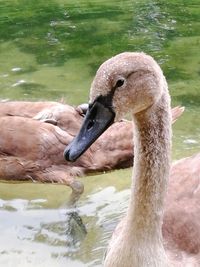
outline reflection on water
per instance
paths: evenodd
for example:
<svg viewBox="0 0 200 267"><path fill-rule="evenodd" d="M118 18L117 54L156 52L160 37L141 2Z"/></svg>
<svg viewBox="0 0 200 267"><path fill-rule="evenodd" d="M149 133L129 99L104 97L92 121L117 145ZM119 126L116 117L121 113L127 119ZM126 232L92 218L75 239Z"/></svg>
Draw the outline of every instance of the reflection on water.
<svg viewBox="0 0 200 267"><path fill-rule="evenodd" d="M81 217L87 229L87 235L76 213L75 218L70 218L71 211L63 207L59 207L59 202L56 208L51 208L55 206L54 200L56 195L49 196L48 199L39 199L38 194L43 193L37 190L32 195L32 200L22 199L17 199L0 200L0 213L1 219L0 230L1 234L0 251L0 267L6 262L7 266L13 266L13 262L17 266L97 266L101 266L101 260L105 251L106 245L111 233L115 227L118 220L123 216L127 203L129 195L129 190L118 190L126 187L129 182L128 176L131 171L120 171L120 173L125 175L123 179L119 177L118 172L114 172L113 178L108 173L104 177L109 179L106 184L100 175L85 178L86 185L91 179L91 184L89 188L86 187L86 191L76 210ZM116 180L118 177L120 183L117 188L107 185ZM27 184L21 184L21 190L26 189ZM60 203L64 203L66 196L62 194L62 199ZM55 185L56 191L59 192L59 186ZM95 188L94 186L96 182L100 185ZM18 193L16 194L20 195L19 187L17 185ZM51 187L48 192L53 192ZM11 192L9 197L13 195ZM48 208L44 207L48 204ZM47 188L51 186L47 185ZM29 186L34 187L35 185Z"/></svg>
<svg viewBox="0 0 200 267"><path fill-rule="evenodd" d="M199 50L200 40L200 32L199 21L200 5L198 0L184 1L177 0L141 1L117 1L55 0L19 1L9 0L0 2L0 99L57 100L64 98L69 104L79 104L87 101L90 84L97 68L102 61L121 51L144 51L154 56L161 65L168 80L173 105L184 105L186 109L183 116L174 124L173 149L173 159L181 158L199 151L200 147L200 126L199 122L200 104L200 85L199 78L200 54ZM91 266L100 266L109 239L116 224L123 215L126 209L129 196L130 170L124 170L96 176L84 177L85 192L78 204L77 209L87 229L87 235L80 226L76 217L69 216L69 211L64 205L69 194L68 189L62 186L0 183L0 214L1 218L0 227L0 266L43 266L68 266L72 267Z"/></svg>
<svg viewBox="0 0 200 267"><path fill-rule="evenodd" d="M65 211L60 209L46 209L42 208L43 200L30 201L18 199L10 201L1 201L0 206L1 222L0 229L1 233L0 252L0 266L13 266L14 262L18 266L66 266L66 262L70 262L68 258L78 250L80 242L83 238L83 234L74 224L73 226L75 233L80 233L80 239L75 240L75 235L72 235L73 231L70 232L72 223ZM77 263L69 266L83 266Z"/></svg>

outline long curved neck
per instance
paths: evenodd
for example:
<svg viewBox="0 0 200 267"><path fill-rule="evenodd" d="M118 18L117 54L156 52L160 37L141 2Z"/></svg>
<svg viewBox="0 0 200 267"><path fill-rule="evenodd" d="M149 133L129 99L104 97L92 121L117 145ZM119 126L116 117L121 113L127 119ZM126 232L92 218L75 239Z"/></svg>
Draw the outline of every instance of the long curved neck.
<svg viewBox="0 0 200 267"><path fill-rule="evenodd" d="M166 189L169 174L170 162L171 132L171 121L170 102L168 97L163 96L160 101L145 111L133 116L134 124L134 164L130 203L127 215L127 228L131 227L134 232L134 235L140 239L144 239L144 241L154 241L162 239L161 230L163 211L163 205Z"/></svg>

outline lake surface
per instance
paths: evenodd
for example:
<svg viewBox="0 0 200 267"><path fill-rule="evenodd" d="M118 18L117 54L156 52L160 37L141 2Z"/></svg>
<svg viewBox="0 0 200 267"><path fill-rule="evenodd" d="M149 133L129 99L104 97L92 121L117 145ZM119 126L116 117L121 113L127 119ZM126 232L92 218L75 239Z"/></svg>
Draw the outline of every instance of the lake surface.
<svg viewBox="0 0 200 267"><path fill-rule="evenodd" d="M200 17L200 0L182 1L173 0L167 1L116 1L112 0L102 1L65 0L43 1L8 0L0 2L0 97L1 101L10 100L63 100L72 105L76 105L88 101L88 95L91 82L99 65L108 58L122 51L143 51L153 56L160 64L167 78L172 98L172 105L184 105L186 109L183 116L179 119L173 127L173 160L188 156L200 150ZM100 266L108 242L115 226L126 210L128 200L131 169L127 169L83 178L86 189L77 206L77 210L87 229L87 235L76 224L65 204L71 190L63 186L34 184L30 183L0 183L0 235L0 266L12 267L23 266L46 267L67 266L71 267L94 266ZM73 225L74 232L66 231Z"/></svg>

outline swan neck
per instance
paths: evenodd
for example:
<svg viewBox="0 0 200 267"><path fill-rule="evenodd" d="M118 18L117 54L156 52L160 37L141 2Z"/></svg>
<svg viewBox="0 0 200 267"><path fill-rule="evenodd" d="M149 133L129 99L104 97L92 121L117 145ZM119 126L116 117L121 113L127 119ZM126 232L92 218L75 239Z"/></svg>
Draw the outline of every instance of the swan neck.
<svg viewBox="0 0 200 267"><path fill-rule="evenodd" d="M161 99L158 104L139 114L133 116L134 124L134 163L132 184L131 191L131 202L129 206L129 211L127 216L130 215L128 220L134 228L134 232L141 236L147 237L160 239L163 214L164 199L168 180L170 164L171 132L171 114L169 104L168 102Z"/></svg>

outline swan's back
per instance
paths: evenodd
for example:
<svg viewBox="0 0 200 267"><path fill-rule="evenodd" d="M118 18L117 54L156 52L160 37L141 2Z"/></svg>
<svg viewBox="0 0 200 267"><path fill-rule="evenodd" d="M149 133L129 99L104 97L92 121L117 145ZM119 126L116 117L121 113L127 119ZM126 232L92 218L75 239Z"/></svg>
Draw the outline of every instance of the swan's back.
<svg viewBox="0 0 200 267"><path fill-rule="evenodd" d="M177 262L189 262L187 266L191 266L193 267L200 266L200 204L200 153L199 153L190 157L179 160L172 166L171 171L167 195L163 227L163 234L166 242L166 246L170 248L171 254Z"/></svg>

